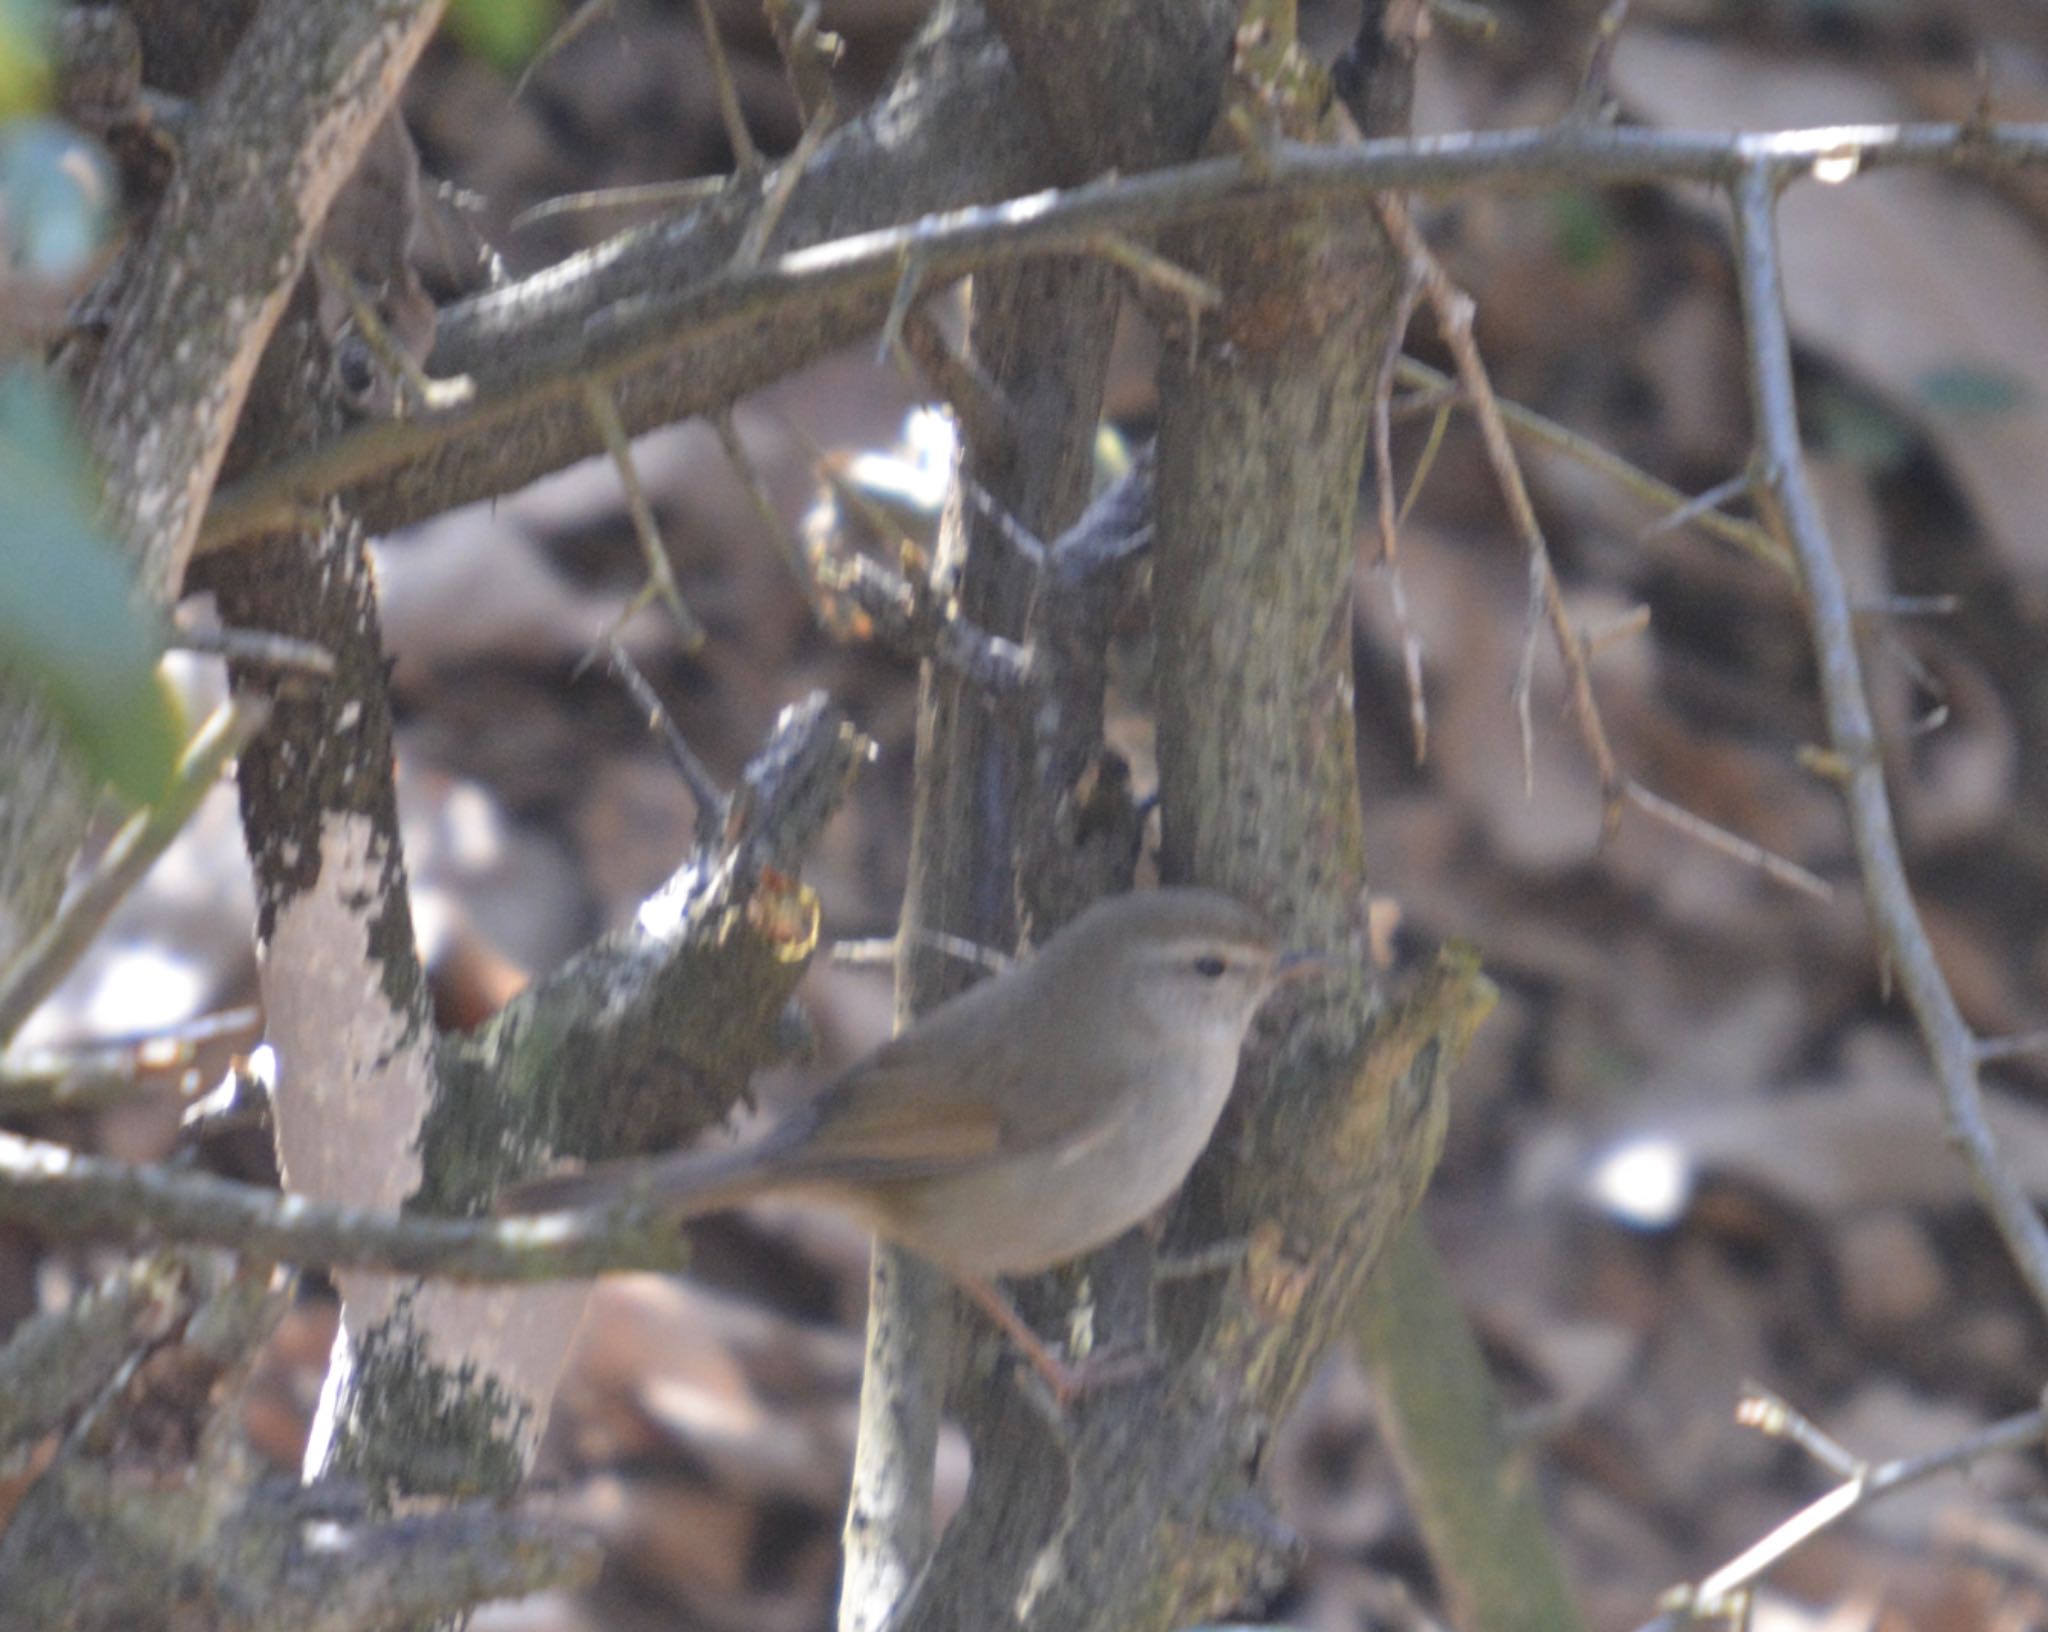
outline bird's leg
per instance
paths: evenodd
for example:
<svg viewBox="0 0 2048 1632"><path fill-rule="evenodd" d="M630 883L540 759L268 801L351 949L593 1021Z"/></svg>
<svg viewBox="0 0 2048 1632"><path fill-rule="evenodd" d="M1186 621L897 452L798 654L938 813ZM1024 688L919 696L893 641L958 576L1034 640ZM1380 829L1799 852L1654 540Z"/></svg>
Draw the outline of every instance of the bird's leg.
<svg viewBox="0 0 2048 1632"><path fill-rule="evenodd" d="M1075 1363L1054 1352L1028 1324L1005 1293L990 1281L961 1277L956 1284L991 1319L1050 1389L1056 1406L1063 1410L1084 1392L1144 1376L1162 1363L1162 1356L1152 1349L1101 1355Z"/></svg>

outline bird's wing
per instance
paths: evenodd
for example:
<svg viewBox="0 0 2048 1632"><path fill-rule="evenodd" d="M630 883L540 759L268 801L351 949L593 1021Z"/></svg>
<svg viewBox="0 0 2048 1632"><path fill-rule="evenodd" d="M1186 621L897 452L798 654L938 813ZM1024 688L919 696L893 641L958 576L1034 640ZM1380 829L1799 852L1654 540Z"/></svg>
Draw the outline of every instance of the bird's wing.
<svg viewBox="0 0 2048 1632"><path fill-rule="evenodd" d="M816 1119L802 1156L803 1165L828 1164L837 1172L847 1165L940 1170L969 1165L998 1154L1004 1145L1002 1121L985 1101L961 1097L929 1082L921 1068L873 1059L847 1073L816 1104Z"/></svg>
<svg viewBox="0 0 2048 1632"><path fill-rule="evenodd" d="M1086 1091L1085 1073L1070 1068L1077 1047L1092 1050L1095 1040L1053 1035L1019 1035L1016 996L990 981L951 1001L847 1071L813 1103L815 1116L808 1143L820 1157L930 1163L932 1171L966 1167L994 1157L1061 1145L1087 1135L1101 1117L1100 1095Z"/></svg>

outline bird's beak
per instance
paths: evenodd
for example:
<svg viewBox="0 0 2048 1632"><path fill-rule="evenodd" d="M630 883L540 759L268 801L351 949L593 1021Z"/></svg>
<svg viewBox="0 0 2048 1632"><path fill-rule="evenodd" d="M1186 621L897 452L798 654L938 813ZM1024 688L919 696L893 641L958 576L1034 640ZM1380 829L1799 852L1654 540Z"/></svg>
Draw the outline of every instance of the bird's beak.
<svg viewBox="0 0 2048 1632"><path fill-rule="evenodd" d="M1299 949L1289 949L1281 954L1274 965L1274 976L1276 983L1292 982L1320 974L1333 966L1333 960L1321 954Z"/></svg>

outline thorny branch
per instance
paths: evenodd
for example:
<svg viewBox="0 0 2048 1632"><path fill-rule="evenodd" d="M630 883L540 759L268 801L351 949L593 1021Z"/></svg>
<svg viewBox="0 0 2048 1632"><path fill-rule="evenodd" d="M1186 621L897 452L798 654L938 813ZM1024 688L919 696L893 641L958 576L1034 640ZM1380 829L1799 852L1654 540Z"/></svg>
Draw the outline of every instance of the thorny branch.
<svg viewBox="0 0 2048 1632"><path fill-rule="evenodd" d="M1984 1114L1979 1068L1983 1050L1963 1017L1932 949L1906 877L1885 786L1882 748L1870 708L1855 642L1854 612L1802 457L1775 214L1783 173L1761 158L1742 169L1733 186L1738 269L1746 326L1749 382L1758 448L1757 499L1767 518L1797 558L1829 731L1866 899L1886 963L1904 990L1936 1074L1951 1135L1968 1164L1978 1192L2039 1306L2048 1310L2048 1231L2032 1199L2004 1163Z"/></svg>
<svg viewBox="0 0 2048 1632"><path fill-rule="evenodd" d="M1642 535L1645 540L1686 526L1737 549L1789 576L1794 571L1790 557L1768 530L1755 523L1726 514L1719 506L1750 491L1751 478L1745 473L1690 498L1595 441L1509 398L1498 398L1501 415L1511 431L1557 451L1600 474L1661 513ZM1455 380L1405 355L1394 362L1394 378L1409 387L1434 394L1457 392Z"/></svg>
<svg viewBox="0 0 2048 1632"><path fill-rule="evenodd" d="M1565 672L1570 710L1599 779L1603 802L1603 836L1610 836L1628 807L1785 885L1826 900L1832 888L1814 873L1665 799L1622 771L1609 741L1591 682L1592 642L1574 626L1508 432L1508 418L1492 387L1472 334L1473 302L1451 283L1398 201L1384 200L1380 212L1433 309L1441 335L1456 360L1467 405L1478 422L1487 458L1528 561L1529 611L1513 698L1521 729L1525 789L1533 773L1531 704L1538 633L1547 624ZM1407 658L1418 746L1424 741L1418 658L1410 651ZM1392 543L1397 520L1388 515L1389 498L1382 498L1382 528L1395 596L1401 595ZM1543 422L1525 413L1524 429L1536 430ZM1406 646L1413 641L1397 598Z"/></svg>
<svg viewBox="0 0 2048 1632"><path fill-rule="evenodd" d="M837 222L871 220L872 227L768 257L752 268L697 265L698 228L711 209L638 230L631 244L445 310L432 371L475 378L478 400L459 410L359 428L223 492L206 519L199 548L218 549L253 536L309 500L360 488L369 524L385 528L501 491L596 450L593 430L579 408L586 381L615 385L628 432L713 409L873 330L913 261L925 286L936 286L1007 259L1099 250L1105 234L1140 235L1255 199L1278 205L1361 203L1397 189L1440 194L1478 187L1690 181L1726 184L1750 164L1783 181L1897 167L1986 168L2048 159L2048 124L1858 125L1747 136L1584 126L1364 142L1335 148L1276 141L1256 158L1215 158L995 203L973 203L906 224L876 218L877 204L847 199ZM576 409L543 439L509 433L567 403ZM770 326L793 344L761 345ZM638 384L658 367L661 390Z"/></svg>
<svg viewBox="0 0 2048 1632"><path fill-rule="evenodd" d="M2036 1301L2048 1309L2048 1231L2026 1190L2006 1167L1985 1117L1978 1067L2004 1050L1972 1034L1937 963L1907 880L1885 785L1882 746L1869 704L1855 639L1856 611L1835 558L1821 508L1807 478L1800 436L1775 213L1783 178L1764 162L1748 165L1730 184L1756 449L1747 485L1773 532L1790 548L1819 665L1832 764L1844 798L1865 896L1888 976L1901 983L1936 1075L1952 1140L1963 1155L1981 1200ZM1739 1410L1742 1421L1799 1444L1843 1481L1696 1584L1675 1588L1645 1632L1671 1632L1702 1619L1743 1613L1752 1584L1793 1551L1848 1514L1884 1495L1990 1455L2039 1447L2048 1415L2041 1409L1997 1423L1937 1453L1875 1465L1860 1460L1781 1400L1753 1391Z"/></svg>
<svg viewBox="0 0 2048 1632"><path fill-rule="evenodd" d="M1381 216L1433 308L1440 333L1452 351L1513 526L1529 558L1533 622L1537 610L1548 624L1565 671L1572 713L1600 779L1606 831L1611 832L1619 819L1623 782L1596 703L1583 647L1572 625L1542 530L1508 438L1506 426L1472 336L1473 302L1452 285L1398 200L1386 200L1380 205ZM1523 726L1524 785L1532 774L1529 718L1530 662L1526 654L1515 695Z"/></svg>

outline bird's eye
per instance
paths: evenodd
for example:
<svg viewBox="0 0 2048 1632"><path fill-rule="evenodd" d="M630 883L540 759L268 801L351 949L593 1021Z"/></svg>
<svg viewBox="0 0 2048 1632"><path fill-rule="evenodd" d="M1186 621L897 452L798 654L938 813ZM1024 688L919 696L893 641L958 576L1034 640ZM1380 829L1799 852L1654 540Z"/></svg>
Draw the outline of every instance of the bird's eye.
<svg viewBox="0 0 2048 1632"><path fill-rule="evenodd" d="M1219 956L1211 954L1197 958L1193 964L1194 971L1206 979L1213 980L1221 978L1227 970L1226 960Z"/></svg>

